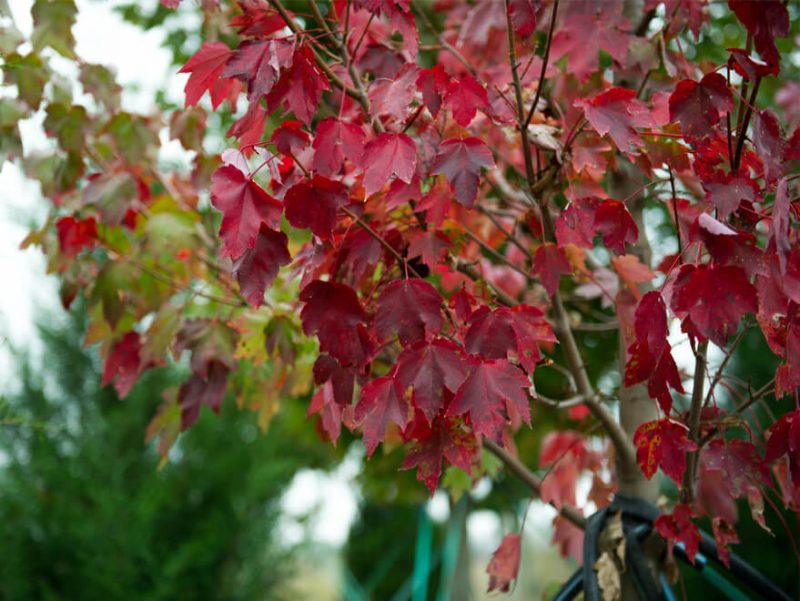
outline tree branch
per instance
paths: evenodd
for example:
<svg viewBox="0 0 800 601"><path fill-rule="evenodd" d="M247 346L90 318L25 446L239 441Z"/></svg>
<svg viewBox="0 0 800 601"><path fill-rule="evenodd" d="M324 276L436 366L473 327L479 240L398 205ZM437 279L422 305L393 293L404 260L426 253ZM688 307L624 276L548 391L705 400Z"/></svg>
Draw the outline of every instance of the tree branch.
<svg viewBox="0 0 800 601"><path fill-rule="evenodd" d="M542 481L515 457L502 447L490 439L485 438L482 445L490 452L503 462L507 469L513 473L523 481L537 496L541 497L541 493ZM586 525L586 520L579 510L571 505L565 504L559 507L552 502L548 502L551 506L558 510L559 514L566 519L579 528L585 529Z"/></svg>
<svg viewBox="0 0 800 601"><path fill-rule="evenodd" d="M689 430L689 439L696 443L699 442L699 430L702 406L704 397L703 392L706 371L708 340L705 340L699 344L695 357L695 366L693 382L692 396L688 420ZM698 450L687 453L687 465L684 474L683 485L681 491L681 500L685 503L691 503L694 496L694 486L699 450L698 446Z"/></svg>

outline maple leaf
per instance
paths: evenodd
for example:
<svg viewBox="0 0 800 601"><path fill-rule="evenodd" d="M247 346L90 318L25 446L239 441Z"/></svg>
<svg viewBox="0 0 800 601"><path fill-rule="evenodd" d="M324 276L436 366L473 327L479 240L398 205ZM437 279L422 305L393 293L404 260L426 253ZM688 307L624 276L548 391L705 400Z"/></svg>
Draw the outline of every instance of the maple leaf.
<svg viewBox="0 0 800 601"><path fill-rule="evenodd" d="M475 77L468 75L461 79L449 82L445 91L445 103L451 111L456 122L463 127L467 127L474 118L479 109L486 109L490 106L486 90Z"/></svg>
<svg viewBox="0 0 800 601"><path fill-rule="evenodd" d="M337 174L342 168L344 158L348 159L354 163L359 164L364 150L364 133L362 128L355 124L342 121L332 117L320 121L316 128L316 135L312 145L314 149L313 169L325 177L330 177Z"/></svg>
<svg viewBox="0 0 800 601"><path fill-rule="evenodd" d="M201 406L205 405L212 409L215 413L219 413L221 404L227 387L228 367L219 361L211 361L209 365L205 376L196 372L191 375L189 379L182 384L179 390L178 401L181 413L181 430L185 431L198 419Z"/></svg>
<svg viewBox="0 0 800 601"><path fill-rule="evenodd" d="M670 556L676 542L683 543L686 554L690 562L694 564L695 558L698 551L701 537L698 527L691 520L694 514L688 505L680 503L674 506L671 514L661 515L655 520L654 525L658 533L667 540Z"/></svg>
<svg viewBox="0 0 800 601"><path fill-rule="evenodd" d="M753 131L753 144L764 166L764 175L768 183L773 183L783 175L783 166L786 149L786 143L783 138L780 125L776 116L771 109L756 112Z"/></svg>
<svg viewBox="0 0 800 601"><path fill-rule="evenodd" d="M516 346L514 331L509 314L499 309L492 311L487 305L481 305L478 309L472 312L469 318L469 326L465 338L465 347L468 353L477 354L486 359L506 358L509 351L514 350Z"/></svg>
<svg viewBox="0 0 800 601"><path fill-rule="evenodd" d="M432 174L444 174L455 193L457 201L466 208L473 208L476 199L481 168L494 166L494 162L491 152L483 141L474 137L462 139L450 139L443 141L431 170Z"/></svg>
<svg viewBox="0 0 800 601"><path fill-rule="evenodd" d="M606 247L619 255L625 255L625 243L634 244L638 237L638 228L629 211L623 202L611 199L606 199L599 203L594 213L594 226L599 230Z"/></svg>
<svg viewBox="0 0 800 601"><path fill-rule="evenodd" d="M362 388L360 399L355 409L355 419L359 422L363 421L364 437L368 458L372 455L379 442L383 440L389 421L393 422L403 430L409 421L409 406L404 397L402 389L394 378L388 375L376 379L370 382Z"/></svg>
<svg viewBox="0 0 800 601"><path fill-rule="evenodd" d="M612 265L622 280L634 294L638 298L639 292L637 284L650 282L655 276L651 269L640 260L638 256L634 255L621 255L611 259Z"/></svg>
<svg viewBox="0 0 800 601"><path fill-rule="evenodd" d="M761 458L757 449L751 442L739 439L734 439L726 441L722 439L714 439L703 449L700 458L702 467L708 471L719 471L722 475L722 482L729 495L734 499L746 496L753 487L758 484L769 486L771 482L769 471L765 462Z"/></svg>
<svg viewBox="0 0 800 601"><path fill-rule="evenodd" d="M742 202L755 202L758 194L758 188L755 182L744 174L727 173L729 174L721 174L713 180L701 182L707 194L707 198L718 212L721 219L725 219L732 213L738 209Z"/></svg>
<svg viewBox="0 0 800 601"><path fill-rule="evenodd" d="M114 387L119 397L124 398L138 379L143 367L140 355L142 346L140 336L136 331L130 331L114 344L105 362L102 379L103 387L114 380Z"/></svg>
<svg viewBox="0 0 800 601"><path fill-rule="evenodd" d="M364 183L366 196L370 196L381 189L393 175L405 182L410 184L416 169L416 147L412 139L406 135L384 132L368 143L361 158L361 166L365 171Z"/></svg>
<svg viewBox="0 0 800 601"><path fill-rule="evenodd" d="M261 97L267 95L277 83L281 69L291 65L293 58L293 45L285 40L269 40L243 41L227 62L223 73L225 77L238 79L247 84L248 88L248 99L253 103L257 103Z"/></svg>
<svg viewBox="0 0 800 601"><path fill-rule="evenodd" d="M186 63L178 73L189 73L190 75L185 85L185 107L192 106L198 102L205 92L209 91L213 108L215 111L227 95L234 81L221 77L226 64L234 53L223 42L204 42L201 47Z"/></svg>
<svg viewBox="0 0 800 601"><path fill-rule="evenodd" d="M220 363L230 370L235 368L234 352L236 345L236 333L224 323L208 319L195 318L185 322L176 336L174 350L178 355L186 350L191 350L192 354L190 364L192 371L203 379L207 379L212 363Z"/></svg>
<svg viewBox="0 0 800 601"><path fill-rule="evenodd" d="M447 416L455 416L467 413L476 434L482 434L489 438L499 442L503 427L509 418L515 422L521 420L530 425L530 409L527 392L530 382L523 372L505 359L484 360L474 356L468 356L469 374L457 392L447 411Z"/></svg>
<svg viewBox="0 0 800 601"><path fill-rule="evenodd" d="M247 299L250 304L257 307L263 304L265 289L272 284L281 266L289 264L291 259L288 249L288 237L282 232L273 230L264 223L262 223L253 248L247 250L234 261L233 270L239 284L241 294Z"/></svg>
<svg viewBox="0 0 800 601"><path fill-rule="evenodd" d="M424 104L428 109L433 117L436 117L443 103L443 98L452 79L441 64L436 64L430 69L424 69L419 71L416 82L417 89L421 92Z"/></svg>
<svg viewBox="0 0 800 601"><path fill-rule="evenodd" d="M736 532L728 522L720 517L714 516L712 519L712 529L717 547L717 553L722 563L728 568L730 568L730 552L729 545L734 544L738 544L740 541Z"/></svg>
<svg viewBox="0 0 800 601"><path fill-rule="evenodd" d="M366 320L366 316L355 291L345 284L316 280L305 286L300 295L300 300L305 303L300 315L305 335L317 335L321 350L328 353L345 365L360 365L368 355L369 347L363 325Z"/></svg>
<svg viewBox="0 0 800 601"><path fill-rule="evenodd" d="M332 381L328 380L321 386L313 396L307 412L307 417L316 414L320 414L320 422L323 430L334 446L335 447L341 432L341 427L343 410L341 405L335 401L335 395Z"/></svg>
<svg viewBox="0 0 800 601"><path fill-rule="evenodd" d="M420 342L403 350L397 360L395 378L404 391L411 387L413 403L431 424L436 415L444 408L445 390L454 395L466 378L466 368L461 349L453 343L445 339L437 338L428 343Z"/></svg>
<svg viewBox="0 0 800 601"><path fill-rule="evenodd" d="M430 424L421 413L417 413L403 433L404 439L412 441L401 466L402 471L417 467L417 479L425 483L432 495L435 491L441 474L443 458L470 474L471 471L471 461L476 449L475 437L460 426L458 420L440 415Z"/></svg>
<svg viewBox="0 0 800 601"><path fill-rule="evenodd" d="M286 120L274 131L270 140L279 152L285 155L292 155L298 153L308 145L310 139L308 133L302 129L302 123L298 121Z"/></svg>
<svg viewBox="0 0 800 601"><path fill-rule="evenodd" d="M659 466L665 474L677 483L681 483L686 466L685 452L697 450L697 445L687 437L688 429L682 424L673 421L667 418L657 420L644 423L638 427L634 436L634 443L637 448L637 461L647 479L652 478Z"/></svg>
<svg viewBox="0 0 800 601"><path fill-rule="evenodd" d="M252 102L245 113L230 126L226 133L227 137L234 137L238 139L241 148L246 149L259 142L263 133L266 121L266 112L263 108L260 103ZM243 150L243 152L249 152L253 149Z"/></svg>
<svg viewBox="0 0 800 601"><path fill-rule="evenodd" d="M629 152L632 146L642 147L644 143L634 128L655 127L655 122L648 108L636 98L636 91L617 87L601 92L591 98L575 100L575 106L583 109L587 120L600 135L609 135L617 147L623 152Z"/></svg>
<svg viewBox="0 0 800 601"><path fill-rule="evenodd" d="M303 45L294 51L291 66L283 70L281 77L272 88L267 96L267 107L271 113L280 103L289 110L306 125L310 126L323 92L331 90L327 79L317 66L310 45Z"/></svg>
<svg viewBox="0 0 800 601"><path fill-rule="evenodd" d="M508 592L513 581L517 579L520 561L521 547L521 538L519 534L506 534L493 554L486 571L489 575L488 592L490 593L497 590L504 592Z"/></svg>
<svg viewBox="0 0 800 601"><path fill-rule="evenodd" d="M427 266L433 266L441 262L447 251L452 247L452 243L446 234L440 231L431 232L427 231L421 233L413 238L409 244L407 256L410 260L420 256Z"/></svg>
<svg viewBox="0 0 800 601"><path fill-rule="evenodd" d="M737 330L740 318L746 313L757 313L757 293L743 269L737 266L683 265L680 270L675 281L671 307L678 317L687 318L691 321L684 324L685 328L694 326L699 333L721 347L725 346L729 337Z"/></svg>
<svg viewBox="0 0 800 601"><path fill-rule="evenodd" d="M698 82L691 80L683 80L678 83L669 100L670 122L678 121L685 136L703 137L711 134L715 125L720 121L720 113L732 112L733 106L732 95L726 81L725 77L718 73L713 72L706 75Z"/></svg>
<svg viewBox="0 0 800 601"><path fill-rule="evenodd" d="M794 410L783 415L770 427L765 456L765 463L771 464L785 455L788 457L789 467L792 483L795 489L800 489L800 410Z"/></svg>
<svg viewBox="0 0 800 601"><path fill-rule="evenodd" d="M601 3L596 11L589 15L579 10L569 16L558 29L553 38L551 46L551 56L555 62L566 55L568 71L584 82L588 79L590 75L598 70L599 64L600 50L607 52L612 58L621 63L626 59L630 39L628 35L615 29L614 25L624 25L624 20L613 14L605 14ZM613 11L614 4L608 3Z"/></svg>
<svg viewBox="0 0 800 601"><path fill-rule="evenodd" d="M92 248L97 240L97 225L94 217L89 217L82 219L76 219L72 216L66 216L58 219L56 223L56 228L61 252L70 257L74 257L84 248Z"/></svg>
<svg viewBox="0 0 800 601"><path fill-rule="evenodd" d="M572 269L568 259L563 249L552 243L546 243L539 246L536 251L532 264L532 272L538 275L545 289L550 296L554 295L559 288L560 276L571 273Z"/></svg>
<svg viewBox="0 0 800 601"><path fill-rule="evenodd" d="M538 0L510 0L508 7L509 15L510 15L514 31L517 36L526 37L533 34L537 25L536 10L539 5Z"/></svg>
<svg viewBox="0 0 800 601"><path fill-rule="evenodd" d="M254 182L248 178L237 168L231 165L224 165L213 173L211 187L211 198L213 205L223 213L223 217L220 228L220 235L223 240L226 253L235 259L254 246L261 224L265 223L271 227L278 227L282 205Z"/></svg>
<svg viewBox="0 0 800 601"><path fill-rule="evenodd" d="M650 291L643 296L637 306L634 319L634 327L637 340L646 342L648 348L657 358L667 347L668 326L666 308L661 293L657 291Z"/></svg>
<svg viewBox="0 0 800 601"><path fill-rule="evenodd" d="M416 90L416 81L418 76L419 68L414 63L406 63L392 79L386 78L375 81L370 87L369 94L370 110L374 117L388 116L397 121L403 121L408 115Z"/></svg>
<svg viewBox="0 0 800 601"><path fill-rule="evenodd" d="M347 407L352 403L356 372L352 366L342 366L336 359L324 353L319 355L314 364L313 371L315 384L320 385L330 381L334 401L338 404Z"/></svg>
<svg viewBox="0 0 800 601"><path fill-rule="evenodd" d="M752 36L756 49L765 61L772 66L770 73L776 75L779 71L780 54L774 42L774 37L785 37L789 34L790 26L789 14L785 5L778 0L770 0L755 2L747 0L729 0L728 4L730 8Z"/></svg>
<svg viewBox="0 0 800 601"><path fill-rule="evenodd" d="M294 227L310 229L315 235L324 240L331 238L336 222L338 209L348 203L348 189L345 185L338 181L331 180L321 176L315 176L309 180L303 180L287 191L284 200L286 218Z"/></svg>
<svg viewBox="0 0 800 601"><path fill-rule="evenodd" d="M378 309L375 318L375 329L380 339L384 340L396 332L400 341L403 346L427 339L439 332L444 322L440 306L443 302L442 297L432 285L420 279L404 279L391 282L383 288L377 300Z"/></svg>

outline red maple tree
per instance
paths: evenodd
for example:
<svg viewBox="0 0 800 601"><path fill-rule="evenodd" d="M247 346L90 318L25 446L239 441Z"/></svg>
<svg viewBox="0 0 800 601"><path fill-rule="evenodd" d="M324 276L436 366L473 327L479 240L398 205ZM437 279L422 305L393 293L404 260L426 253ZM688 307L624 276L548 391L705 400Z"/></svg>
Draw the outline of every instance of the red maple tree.
<svg viewBox="0 0 800 601"><path fill-rule="evenodd" d="M41 245L61 280L64 306L85 295L93 321L89 342L101 342L105 377L123 397L145 369L187 354L191 372L150 426L163 454L206 405L216 412L228 392L268 423L282 397L305 396L322 434L335 445L344 427L362 437L370 456L382 442L405 448L404 468L434 491L447 464L480 478L482 449L494 454L557 510L556 539L565 548L576 548L585 519L575 500L576 480L591 473L593 506L606 506L616 491L655 502L658 469L678 485L678 505L658 520L656 531L694 556L698 535L692 518L710 514L721 553L736 539L731 516L718 504L746 497L761 524L765 489L777 487L787 508L800 508L800 405L761 430L745 418L764 397L796 397L800 379L800 248L797 225L800 142L797 83L785 81L781 49L790 43L790 14L785 2L731 0L713 16L738 23L742 47L687 53L715 25L705 2L509 0L452 1L380 0L203 2L206 41L186 63L185 109L173 112L168 131L196 156L191 173L163 173L155 158L161 119L121 111L118 88L104 67L79 62L83 89L94 97L88 108L44 87L51 69L39 56L45 46L75 60L70 26L75 7L36 0L32 52L4 56L4 81L17 87L19 100L2 99L2 152L21 161L53 201L51 219L27 241ZM757 391L727 381L725 368L748 328L758 328L781 363L771 382ZM569 416L543 445L539 463L551 468L544 484L515 452L515 432L537 425L539 414L567 410ZM23 155L15 122L43 106L46 130L60 148L50 159ZM519 536L508 535L489 567L492 588L508 589L519 561ZM212 109L228 119L232 148L219 155L205 152L206 92ZM694 367L682 371L668 335L675 319L686 336ZM564 375L560 399L550 399L536 388L542 368ZM584 345L596 332L618 332L594 368ZM698 486L698 474L718 472L727 486L711 495ZM709 344L721 350L721 365L709 370ZM602 428L604 451L584 442L598 438L594 423ZM600 376L616 373L618 385L600 384Z"/></svg>

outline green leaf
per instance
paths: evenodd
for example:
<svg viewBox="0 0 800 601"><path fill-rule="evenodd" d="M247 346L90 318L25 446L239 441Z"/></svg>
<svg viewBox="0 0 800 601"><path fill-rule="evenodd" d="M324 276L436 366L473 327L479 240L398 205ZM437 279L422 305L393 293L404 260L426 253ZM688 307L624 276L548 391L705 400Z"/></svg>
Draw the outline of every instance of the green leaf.
<svg viewBox="0 0 800 601"><path fill-rule="evenodd" d="M73 0L36 0L31 10L34 26L31 41L35 51L39 52L46 47L50 47L63 56L72 59L76 58L74 51L75 41L71 29L77 13L77 9Z"/></svg>
<svg viewBox="0 0 800 601"><path fill-rule="evenodd" d="M44 87L48 80L50 75L49 69L37 54L31 53L24 56L14 53L5 57L3 68L4 82L16 85L19 98L25 102L31 109L37 110L42 100Z"/></svg>
<svg viewBox="0 0 800 601"><path fill-rule="evenodd" d="M87 135L91 124L84 107L77 105L73 106L51 103L46 108L46 117L44 121L44 127L47 135L57 139L60 147L64 150L79 153L83 151L86 145Z"/></svg>

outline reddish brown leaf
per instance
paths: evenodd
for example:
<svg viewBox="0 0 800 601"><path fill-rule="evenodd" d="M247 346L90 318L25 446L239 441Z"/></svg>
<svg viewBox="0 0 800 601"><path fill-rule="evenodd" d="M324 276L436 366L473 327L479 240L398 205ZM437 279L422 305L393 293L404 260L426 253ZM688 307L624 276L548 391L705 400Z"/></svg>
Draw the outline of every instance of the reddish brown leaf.
<svg viewBox="0 0 800 601"><path fill-rule="evenodd" d="M457 201L466 208L472 208L476 199L481 168L494 166L494 161L492 155L485 143L477 138L472 137L464 139L450 139L443 142L432 168L432 174L444 174L455 193Z"/></svg>
<svg viewBox="0 0 800 601"><path fill-rule="evenodd" d="M211 361L208 368L206 377L194 372L187 381L182 384L179 390L178 400L181 413L181 430L186 430L198 419L201 405L206 405L216 413L219 413L221 404L226 390L229 367L217 361Z"/></svg>
<svg viewBox="0 0 800 601"><path fill-rule="evenodd" d="M140 376L143 366L140 356L141 348L141 340L139 334L133 330L123 336L112 348L105 362L102 380L104 386L114 380L114 387L120 398L125 397Z"/></svg>
<svg viewBox="0 0 800 601"><path fill-rule="evenodd" d="M422 342L405 349L398 358L395 376L403 391L411 388L414 405L431 422L444 407L445 390L454 395L466 377L466 368L461 349L450 341L439 338L428 343Z"/></svg>
<svg viewBox="0 0 800 601"><path fill-rule="evenodd" d="M205 42L198 51L187 62L178 72L183 73L191 73L185 85L185 106L192 106L196 104L206 91L210 92L213 110L217 108L225 98L233 82L225 78L220 78L227 62L234 53L222 42Z"/></svg>
<svg viewBox="0 0 800 601"><path fill-rule="evenodd" d="M390 420L403 430L409 420L409 403L404 399L403 390L392 376L383 376L370 382L362 389L360 399L355 410L355 419L359 422L363 420L364 438L368 457L372 455L379 442L383 441Z"/></svg>
<svg viewBox="0 0 800 601"><path fill-rule="evenodd" d="M360 162L364 148L364 132L360 126L330 117L323 120L317 125L315 138L313 144L314 152L313 169L325 177L332 177L340 172L345 158L357 164Z"/></svg>
<svg viewBox="0 0 800 601"><path fill-rule="evenodd" d="M655 123L648 108L636 98L636 91L624 88L611 88L588 99L575 101L575 106L583 109L587 120L600 135L609 135L619 149L623 152L629 152L633 146L640 147L644 145L635 128L645 128L654 127Z"/></svg>
<svg viewBox="0 0 800 601"><path fill-rule="evenodd" d="M603 242L608 249L619 255L626 254L625 243L634 244L638 237L638 228L626 206L623 202L611 199L606 199L599 203L594 215L594 225L601 234Z"/></svg>
<svg viewBox="0 0 800 601"><path fill-rule="evenodd" d="M239 284L241 294L247 299L250 304L257 307L263 304L265 289L272 284L281 266L289 264L291 259L288 249L288 238L284 233L270 229L266 224L262 223L254 247L245 251L240 257L235 260L233 270Z"/></svg>
<svg viewBox="0 0 800 601"><path fill-rule="evenodd" d="M324 240L331 238L336 223L338 210L348 202L348 188L340 182L328 179L321 176L315 176L310 180L305 179L288 190L284 199L286 219L295 227L310 229L315 235Z"/></svg>
<svg viewBox="0 0 800 601"><path fill-rule="evenodd" d="M789 34L790 26L789 15L785 4L777 0L761 0L757 2L750 0L729 0L728 4L730 8L752 36L757 50L764 60L772 66L770 73L777 75L779 71L780 54L774 42L776 37L785 37Z"/></svg>
<svg viewBox="0 0 800 601"><path fill-rule="evenodd" d="M488 593L495 591L508 592L513 581L517 579L520 562L521 546L521 538L519 534L507 534L493 554L490 562L487 567L487 573L489 574Z"/></svg>
<svg viewBox="0 0 800 601"><path fill-rule="evenodd" d="M669 100L670 121L678 121L685 136L703 137L712 133L715 125L719 122L721 113L731 112L733 108L733 102L731 93L724 76L718 73L709 73L702 78L700 82L689 80L682 80L676 87Z"/></svg>
<svg viewBox="0 0 800 601"><path fill-rule="evenodd" d="M241 256L246 250L254 247L261 224L265 223L271 227L278 227L282 205L254 182L248 178L238 169L231 165L224 165L215 171L212 177L211 192L212 204L224 214L219 232L223 240L226 253L235 259Z"/></svg>
<svg viewBox="0 0 800 601"><path fill-rule="evenodd" d="M459 389L447 411L448 416L468 414L475 433L484 435L496 441L500 441L503 428L508 421L517 422L521 420L530 424L530 409L527 391L531 384L527 377L516 367L504 359L484 360L471 355L468 359L469 374Z"/></svg>
<svg viewBox="0 0 800 601"><path fill-rule="evenodd" d="M532 270L539 278L548 294L552 296L559 289L560 276L571 273L572 269L568 259L562 248L552 243L545 243L538 247L534 256L532 266Z"/></svg>
<svg viewBox="0 0 800 601"><path fill-rule="evenodd" d="M375 318L375 328L380 340L384 340L396 332L402 345L407 346L415 342L428 339L439 332L444 322L440 306L443 302L442 297L434 287L425 281L414 278L415 279L395 280L384 287L377 300L378 309Z"/></svg>
<svg viewBox="0 0 800 601"><path fill-rule="evenodd" d="M687 438L688 429L683 425L666 418L641 424L634 435L634 443L637 448L637 460L645 476L650 479L659 467L674 481L680 484L686 467L685 452L697 450L697 445Z"/></svg>
<svg viewBox="0 0 800 601"><path fill-rule="evenodd" d="M94 217L89 217L82 219L76 219L72 216L66 216L58 219L56 223L56 227L60 248L62 253L69 257L74 257L84 248L92 248L97 240L97 225Z"/></svg>
<svg viewBox="0 0 800 601"><path fill-rule="evenodd" d="M366 316L355 291L345 284L315 280L305 287L300 294L300 300L306 304L300 314L304 333L308 335L317 335L322 351L327 352L343 365L361 365L368 355L369 346L364 327Z"/></svg>
<svg viewBox="0 0 800 601"><path fill-rule="evenodd" d="M366 196L370 196L381 189L393 175L405 182L410 184L416 169L416 147L412 139L406 135L384 132L366 145L361 161L361 165L365 172L364 183Z"/></svg>
<svg viewBox="0 0 800 601"><path fill-rule="evenodd" d="M667 540L670 556L676 542L683 543L685 551L690 562L694 564L695 558L698 551L701 537L698 527L690 520L693 516L691 508L685 504L675 504L672 514L659 515L654 524L658 533Z"/></svg>

